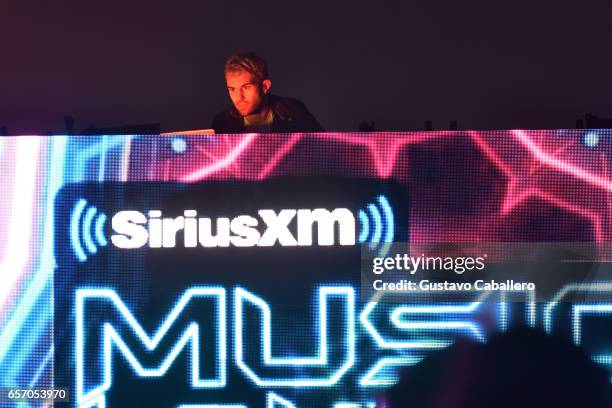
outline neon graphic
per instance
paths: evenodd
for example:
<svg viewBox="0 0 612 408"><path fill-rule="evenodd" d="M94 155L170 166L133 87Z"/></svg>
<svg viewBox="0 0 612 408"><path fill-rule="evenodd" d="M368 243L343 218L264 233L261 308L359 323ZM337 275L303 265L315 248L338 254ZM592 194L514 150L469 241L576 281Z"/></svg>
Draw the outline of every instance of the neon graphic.
<svg viewBox="0 0 612 408"><path fill-rule="evenodd" d="M457 320L458 315L465 317L476 312L489 293L483 292L475 302L459 305L437 305L433 304L421 305L398 305L387 310L383 309L383 313L388 316L394 327L412 335L407 337L421 337L418 333L424 331L431 332L466 331L480 341L484 341L484 336L479 326L470 320ZM396 340L385 338L375 326L372 320L378 310L384 303L381 299L383 295L379 292L373 300L368 303L359 316L361 324L375 341L378 347L384 349L407 350L440 349L448 346L453 343L443 338L432 338L421 340ZM430 321L419 320L418 322L409 322L401 319L403 314L410 314L437 317L438 319ZM448 316L448 319L441 319L442 316Z"/></svg>
<svg viewBox="0 0 612 408"><path fill-rule="evenodd" d="M177 408L249 408L245 405L239 404L182 404L177 406Z"/></svg>
<svg viewBox="0 0 612 408"><path fill-rule="evenodd" d="M218 287L192 287L185 292L151 337L147 334L114 290L109 289L91 288L82 288L77 290L75 303L76 311L76 348L75 352L77 401L81 404L93 399L107 391L112 385L112 347L116 346L138 376L145 377L162 377L189 342L191 353L191 387L196 388L223 388L226 383L226 298L225 289ZM93 301L110 303L148 351L155 351L162 340L168 336L171 329L183 311L194 298L215 298L217 314L215 320L219 339L216 349L217 375L213 379L200 378L200 358L199 354L200 324L193 322L184 329L162 362L157 367L151 368L144 367L126 344L113 325L107 322L102 324L103 336L103 383L90 390L85 390L86 373L85 334L91 327L85 328L86 302Z"/></svg>
<svg viewBox="0 0 612 408"><path fill-rule="evenodd" d="M236 288L234 294L234 351L236 363L246 376L258 386L263 387L327 387L336 384L353 365L355 360L355 335L354 318L355 296L353 287L321 286L318 290L318 301L317 328L318 350L316 357L272 357L272 313L269 305L261 298L242 288ZM310 368L317 375L303 376L296 378L283 378L280 374L276 374L279 378L269 375L261 375L247 363L245 353L248 348L247 344L258 344L245 341L243 316L245 304L258 308L261 314L263 322L261 342L263 348L262 365L266 372L286 372L286 368L300 368L302 372L308 372ZM344 337L339 342L344 345L340 365L336 367L329 367L328 334L327 326L329 318L327 310L329 299L335 297L341 298L346 311L342 319ZM285 370L270 370L275 367Z"/></svg>
<svg viewBox="0 0 612 408"><path fill-rule="evenodd" d="M254 134L245 135L228 154L212 164L208 166L199 169L192 173L182 177L181 181L188 182L195 182L204 178L232 164L241 155L243 151L249 147L249 146L258 135Z"/></svg>
<svg viewBox="0 0 612 408"><path fill-rule="evenodd" d="M403 319L407 315L442 315L447 314L455 316L463 314L472 314L481 304L481 302L473 302L466 305L452 305L398 306L391 313L391 320L397 328L409 331L429 330L442 331L464 331L471 335L480 342L484 342L485 338L479 325L471 321L457 321L453 320L439 321L424 321L418 320L412 321Z"/></svg>
<svg viewBox="0 0 612 408"><path fill-rule="evenodd" d="M395 384L398 380L397 374L395 373L391 375L378 375L391 367L399 367L415 365L421 361L424 357L411 355L403 355L405 356L389 357L384 357L379 359L360 379L360 385L363 387L374 387L389 386Z"/></svg>
<svg viewBox="0 0 612 408"><path fill-rule="evenodd" d="M565 286L548 302L544 308L543 319L544 330L548 333L552 333L553 317L553 313L562 300L573 292L582 293L591 293L612 292L612 282L608 282L602 281L598 282L574 284L570 284Z"/></svg>
<svg viewBox="0 0 612 408"><path fill-rule="evenodd" d="M535 291L522 292L526 296L525 307L525 319L529 327L536 327L537 311L537 307L535 299L536 295ZM509 292L501 291L498 306L499 318L499 325L500 331L506 331L509 323L508 300ZM516 293L522 293L520 292L513 292Z"/></svg>
<svg viewBox="0 0 612 408"><path fill-rule="evenodd" d="M273 392L269 392L267 395L267 399L266 408L298 408L293 403L285 399Z"/></svg>
<svg viewBox="0 0 612 408"><path fill-rule="evenodd" d="M379 251L379 255L383 256L387 254L389 249L390 244L394 241L396 227L394 217L393 210L387 198L383 195L379 195L376 199L376 204L370 203L366 205L367 212L361 208L358 212L358 217L360 228L358 239L358 243L364 243L369 239L369 248L373 249L382 242L388 245L382 245Z"/></svg>
<svg viewBox="0 0 612 408"><path fill-rule="evenodd" d="M11 211L8 224L8 232L6 236L7 241L0 243L5 257L0 262L0 274L2 278L0 282L0 306L2 308L9 292L22 273L28 260L32 235L32 228L35 221L34 216L36 210L35 193L37 186L37 173L39 158L39 149L42 141L36 136L23 136L15 140L14 171L14 179L11 188L12 194Z"/></svg>
<svg viewBox="0 0 612 408"><path fill-rule="evenodd" d="M88 257L85 250L91 255L96 254L99 247L107 246L108 242L104 234L104 227L107 217L104 213L99 212L95 206L91 206L87 207L88 203L86 199L79 199L75 205L71 216L70 229L70 239L73 251L75 255L80 262L85 262ZM81 245L81 236L83 241L85 248ZM82 218L83 212L86 213Z"/></svg>

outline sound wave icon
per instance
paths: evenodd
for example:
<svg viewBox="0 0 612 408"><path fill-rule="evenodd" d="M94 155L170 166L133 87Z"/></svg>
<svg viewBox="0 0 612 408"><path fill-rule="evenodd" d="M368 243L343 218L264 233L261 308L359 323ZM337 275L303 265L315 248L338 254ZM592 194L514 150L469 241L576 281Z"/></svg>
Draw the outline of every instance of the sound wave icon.
<svg viewBox="0 0 612 408"><path fill-rule="evenodd" d="M373 250L379 245L379 255L383 256L387 254L395 235L395 223L393 210L387 198L383 195L378 195L375 203L368 203L365 209L358 210L358 218L360 226L358 241L361 244L369 241L369 248Z"/></svg>
<svg viewBox="0 0 612 408"><path fill-rule="evenodd" d="M88 206L87 200L80 198L76 203L72 211L70 223L70 239L72 248L75 255L80 262L84 262L88 259L88 255L96 254L99 248L109 244L104 234L104 227L108 217L94 206Z"/></svg>

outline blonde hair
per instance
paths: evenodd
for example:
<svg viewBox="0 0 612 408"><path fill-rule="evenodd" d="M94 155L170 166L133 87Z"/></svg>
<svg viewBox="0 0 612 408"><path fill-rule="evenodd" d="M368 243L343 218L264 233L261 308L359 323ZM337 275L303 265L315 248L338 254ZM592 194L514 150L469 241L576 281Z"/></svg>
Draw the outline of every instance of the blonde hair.
<svg viewBox="0 0 612 408"><path fill-rule="evenodd" d="M253 52L248 52L246 53L233 54L226 60L224 68L225 73L231 72L244 71L249 73L255 77L260 82L268 78L268 74L267 63L263 59Z"/></svg>

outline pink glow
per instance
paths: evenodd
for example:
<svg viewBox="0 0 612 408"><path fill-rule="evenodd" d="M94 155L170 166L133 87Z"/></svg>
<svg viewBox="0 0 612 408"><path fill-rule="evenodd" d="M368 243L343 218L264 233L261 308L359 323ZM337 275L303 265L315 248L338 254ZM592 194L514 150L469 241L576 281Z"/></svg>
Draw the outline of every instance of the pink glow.
<svg viewBox="0 0 612 408"><path fill-rule="evenodd" d="M12 182L6 184L13 185L10 222L8 230L5 256L0 265L0 307L4 306L8 295L14 284L22 274L30 254L33 223L35 218L33 213L36 188L37 172L39 161L39 151L41 138L34 136L22 136L10 139L15 145L15 153L12 158L12 163L4 167L14 168L14 176Z"/></svg>
<svg viewBox="0 0 612 408"><path fill-rule="evenodd" d="M606 174L601 174L602 166L593 164L591 151L584 151L577 139L567 140L557 136L553 131L530 131L515 130L502 132L450 131L401 133L383 132L361 133L320 133L284 135L245 135L218 135L222 143L211 147L196 147L191 158L184 160L174 157L162 164L164 179L178 179L182 181L195 182L210 178L264 179L277 172L278 168L301 142L315 140L364 147L370 158L369 162L363 163L364 170L371 169L372 175L383 179L392 177L398 166L397 160L406 147L440 138L467 135L487 160L502 173L505 179L505 192L499 207L498 216L504 217L531 198L538 199L588 220L597 241L606 240L611 208L604 209L592 195L606 192L606 201L612 189L612 183ZM576 188L582 188L575 183L585 183L585 198L572 196ZM567 177L568 183L573 183L574 189L561 188L560 177ZM189 168L190 164L199 161L203 163L199 168ZM587 166L572 164L572 159ZM406 177L406 170L402 167L401 176ZM474 237L474 230L465 236Z"/></svg>
<svg viewBox="0 0 612 408"><path fill-rule="evenodd" d="M500 210L500 215L505 216L530 198L537 198L549 203L556 207L578 215L588 220L592 224L595 241L600 242L605 239L602 219L605 215L584 207L552 193L544 190L540 184L551 187L554 183L539 183L539 177L552 177L546 173L547 169L561 172L573 178L589 184L593 187L603 188L609 191L610 185L603 177L595 175L566 162L544 151L524 131L514 130L512 134L512 140L516 140L526 151L530 160L517 168L516 164L510 165L511 159L502 157L504 153L499 149L495 149L492 144L484 140L482 134L478 132L470 132L471 138L492 163L504 174L507 180L506 191ZM555 149L555 154L561 153L570 146L566 143L559 149Z"/></svg>
<svg viewBox="0 0 612 408"><path fill-rule="evenodd" d="M396 165L397 156L405 146L437 138L451 136L456 132L444 131L439 132L389 133L374 132L370 133L323 133L295 134L269 157L255 177L259 179L266 178L303 137L336 141L365 147L369 151L377 176L381 178L386 178L390 177ZM265 144L265 138L271 138L271 135L264 135L260 137L261 143L253 143L258 141L255 134L250 134L220 158L214 158L214 154L210 152L200 152L209 159L215 159L215 161L185 175L177 176L183 182L196 182L207 178L223 170L227 170L236 165L238 160L251 149L262 146L259 144ZM167 177L172 178L169 168ZM234 169L234 173L238 170Z"/></svg>
<svg viewBox="0 0 612 408"><path fill-rule="evenodd" d="M405 146L415 144L442 137L452 136L456 132L444 131L439 131L435 132L393 133L387 133L376 132L368 133L332 133L312 134L313 137L324 139L329 139L346 143L363 146L369 150L377 177L385 179L391 176L396 165L398 155Z"/></svg>
<svg viewBox="0 0 612 408"><path fill-rule="evenodd" d="M536 159L542 163L551 167L561 172L572 176L595 186L606 190L612 193L612 180L593 174L567 162L567 161L560 160L546 153L522 130L514 130L513 133L515 137L521 144L527 148Z"/></svg>
<svg viewBox="0 0 612 408"><path fill-rule="evenodd" d="M226 155L220 159L180 178L182 182L195 182L204 179L210 175L223 169L233 164L237 160L253 141L257 138L258 134L248 134L241 138L240 142Z"/></svg>
<svg viewBox="0 0 612 408"><path fill-rule="evenodd" d="M291 136L288 142L281 146L281 147L269 161L258 175L257 178L258 180L262 180L266 178L274 169L278 164L294 147L302 138L302 134L295 134Z"/></svg>

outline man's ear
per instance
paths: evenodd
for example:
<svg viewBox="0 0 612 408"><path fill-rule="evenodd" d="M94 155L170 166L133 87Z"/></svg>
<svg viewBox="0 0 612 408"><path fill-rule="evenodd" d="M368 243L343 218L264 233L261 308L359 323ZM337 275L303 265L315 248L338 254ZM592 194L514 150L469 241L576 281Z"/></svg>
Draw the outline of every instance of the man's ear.
<svg viewBox="0 0 612 408"><path fill-rule="evenodd" d="M262 81L262 90L264 94L268 94L270 89L272 85L271 80L267 79L266 79Z"/></svg>

